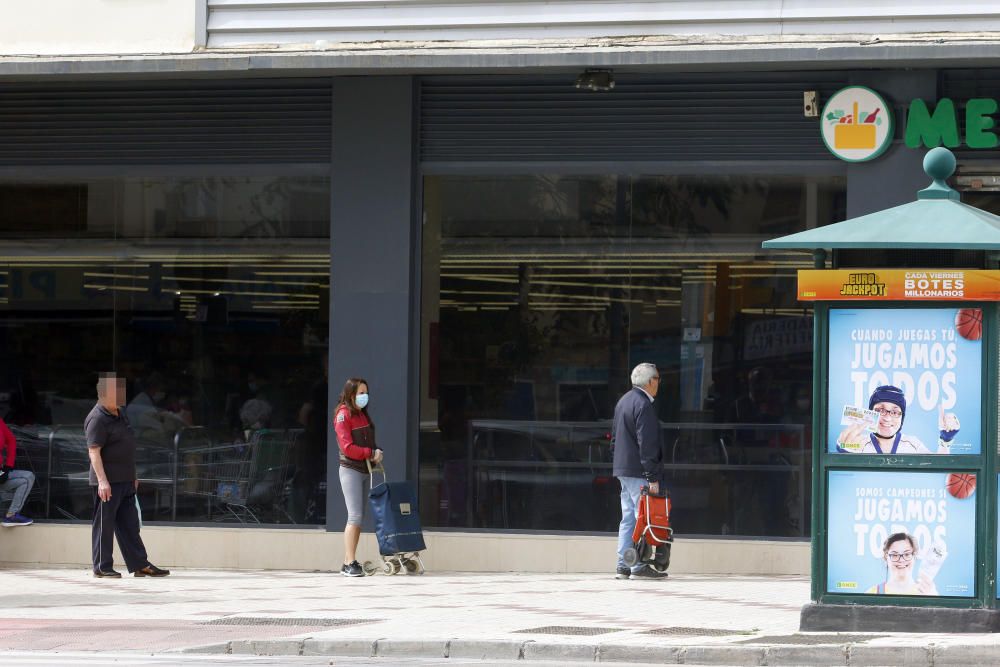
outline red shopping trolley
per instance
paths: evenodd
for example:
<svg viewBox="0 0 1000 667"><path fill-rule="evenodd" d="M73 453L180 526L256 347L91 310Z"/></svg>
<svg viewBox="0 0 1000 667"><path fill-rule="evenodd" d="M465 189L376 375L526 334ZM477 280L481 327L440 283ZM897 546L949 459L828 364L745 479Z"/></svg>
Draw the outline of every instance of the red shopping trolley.
<svg viewBox="0 0 1000 667"><path fill-rule="evenodd" d="M633 546L626 550L623 556L626 565L633 567L639 564L649 564L658 571L665 572L669 565L671 548L673 540L673 530L670 526L671 503L669 493L665 491L661 494L650 493L649 487L642 487L636 523L632 538Z"/></svg>

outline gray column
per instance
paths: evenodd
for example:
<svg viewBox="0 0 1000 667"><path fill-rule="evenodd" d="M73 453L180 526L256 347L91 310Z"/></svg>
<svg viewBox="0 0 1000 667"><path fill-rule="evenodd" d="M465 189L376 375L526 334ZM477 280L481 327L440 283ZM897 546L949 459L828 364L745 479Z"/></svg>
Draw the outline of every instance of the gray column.
<svg viewBox="0 0 1000 667"><path fill-rule="evenodd" d="M414 308L419 296L417 238L414 210L414 83L412 77L337 77L333 84L333 141L331 206L330 373L330 415L346 379L357 375L370 381L370 413L376 425L376 440L385 451L385 465L390 481L407 477L407 449L416 447L416 339L417 323ZM342 531L346 514L338 476L338 448L331 424L328 452L327 530Z"/></svg>
<svg viewBox="0 0 1000 667"><path fill-rule="evenodd" d="M927 151L907 148L902 140L905 117L901 117L913 99L937 100L937 70L920 71L893 71L854 72L851 77L851 84L867 86L883 95L892 106L895 114L896 131L894 144L880 157L869 162L849 164L847 171L847 219L910 202L915 200L917 190L927 187L930 181L922 170L922 160Z"/></svg>

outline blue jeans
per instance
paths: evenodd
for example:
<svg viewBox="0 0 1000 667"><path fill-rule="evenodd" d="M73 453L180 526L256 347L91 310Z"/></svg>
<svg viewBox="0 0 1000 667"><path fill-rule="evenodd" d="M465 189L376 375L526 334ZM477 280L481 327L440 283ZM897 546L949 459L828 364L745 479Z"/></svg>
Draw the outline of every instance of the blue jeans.
<svg viewBox="0 0 1000 667"><path fill-rule="evenodd" d="M21 511L35 481L35 476L31 471L23 470L10 470L5 482L0 483L0 497L6 498L8 495L12 496L11 503L6 513L10 516Z"/></svg>
<svg viewBox="0 0 1000 667"><path fill-rule="evenodd" d="M624 560L624 552L632 546L632 535L636 525L638 506L642 487L647 485L646 479L634 477L618 477L621 487L620 496L621 500L622 518L619 529L618 539L617 564L618 569L626 567ZM632 572L638 571L642 566L638 565L632 568Z"/></svg>

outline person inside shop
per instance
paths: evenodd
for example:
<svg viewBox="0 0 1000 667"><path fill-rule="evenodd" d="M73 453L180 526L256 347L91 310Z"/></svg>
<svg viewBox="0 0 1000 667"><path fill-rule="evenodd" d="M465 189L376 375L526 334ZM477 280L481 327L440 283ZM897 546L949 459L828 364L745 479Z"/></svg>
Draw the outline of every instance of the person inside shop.
<svg viewBox="0 0 1000 667"><path fill-rule="evenodd" d="M307 399L299 409L298 421L303 427L303 435L294 452L295 466L296 470L292 494L292 513L295 520L301 522L318 519L323 515L320 485L326 480L328 420L327 414L328 390L328 354L324 350L319 356L318 361L323 373L311 386Z"/></svg>
<svg viewBox="0 0 1000 667"><path fill-rule="evenodd" d="M732 524L740 526L740 530L772 535L788 535L789 523L785 507L790 475L784 468L790 467L787 452L781 448L783 429L773 425L781 423L785 407L775 386L773 368L759 364L746 372L745 379L739 394L726 408L724 421L732 426L719 433L726 447L728 463L768 466L765 470L746 475L738 475L731 480L735 494L742 502L734 503L729 510L732 516L726 523L727 531ZM753 509L757 503L770 509L766 512L758 512Z"/></svg>
<svg viewBox="0 0 1000 667"><path fill-rule="evenodd" d="M926 445L915 436L903 433L902 428L906 413L907 403L904 393L900 388L890 385L882 385L877 387L870 396L869 409L879 413L875 431L869 432L864 424L851 424L837 436L836 447L839 453L879 454L928 454L932 453ZM950 454L951 443L959 431L960 425L957 415L953 413L945 413L942 406L939 410L939 434L937 454Z"/></svg>
<svg viewBox="0 0 1000 667"><path fill-rule="evenodd" d="M370 483L369 465L378 465L383 459L383 451L376 445L374 425L368 413L369 391L367 380L353 377L346 381L335 410L334 426L339 448L339 476L347 510L347 520L344 533L345 554L341 574L350 577L361 577L365 574L356 556Z"/></svg>
<svg viewBox="0 0 1000 667"><path fill-rule="evenodd" d="M242 434L244 442L250 442L255 432L260 430L269 428L271 425L272 413L272 407L270 403L263 399L252 398L245 402L240 409L239 416L242 429Z"/></svg>
<svg viewBox="0 0 1000 667"><path fill-rule="evenodd" d="M811 441L812 409L812 391L810 385L802 383L794 385L789 394L789 398L786 402L786 411L779 423L789 425L803 425L803 430L792 429L779 432L779 443L782 448L804 450L809 448Z"/></svg>
<svg viewBox="0 0 1000 667"><path fill-rule="evenodd" d="M35 476L33 472L14 468L16 460L16 439L4 421L0 418L0 466L0 498L10 496L11 500L2 521L2 526L7 527L25 526L33 524L33 520L20 513L35 482Z"/></svg>
<svg viewBox="0 0 1000 667"><path fill-rule="evenodd" d="M730 450L730 459L741 463L756 464L771 464L775 454L773 450L778 446L778 435L780 431L771 427L754 429L753 424L779 424L783 412L780 401L774 389L772 370L765 366L755 366L747 374L744 392L731 403L726 413L726 422L736 425L733 430L724 434L725 441Z"/></svg>
<svg viewBox="0 0 1000 667"><path fill-rule="evenodd" d="M642 488L647 486L652 494L660 493L663 475L663 458L661 429L654 403L660 382L660 373L653 363L640 363L631 371L632 388L621 397L615 406L611 434L611 445L613 456L613 475L618 478L621 488L620 494L622 517L619 524L616 579L628 579L632 577L661 578L667 576L665 565L657 553L657 561L650 565L638 564L631 569L625 562L625 551L632 547L632 536L636 524Z"/></svg>
<svg viewBox="0 0 1000 667"><path fill-rule="evenodd" d="M747 373L746 391L731 404L726 416L726 421L733 423L756 424L765 424L778 422L781 415L779 406L773 391L773 378L771 370L764 366L756 366Z"/></svg>
<svg viewBox="0 0 1000 667"><path fill-rule="evenodd" d="M35 389L31 370L13 370L10 375L17 379L10 395L10 408L5 417L6 422L10 424L21 425L46 424L51 422L51 416L48 408Z"/></svg>
<svg viewBox="0 0 1000 667"><path fill-rule="evenodd" d="M136 438L129 424L124 406L126 402L125 379L117 377L114 373L102 373L97 382L98 401L85 419L84 424L90 462L89 481L94 490L94 509L92 525L92 553L93 575L98 578L120 578L121 574L113 569L113 540L116 536L128 571L138 577L162 577L170 574L169 570L159 568L150 562L140 534L140 523L136 494L139 484L136 468Z"/></svg>
<svg viewBox="0 0 1000 667"><path fill-rule="evenodd" d="M176 433L190 424L181 414L164 408L163 405L166 398L166 381L160 373L152 372L142 383L141 390L126 408L126 417L136 436L161 446L171 446Z"/></svg>
<svg viewBox="0 0 1000 667"><path fill-rule="evenodd" d="M919 549L915 538L903 531L889 535L883 546L883 558L886 568L886 580L864 591L868 594L921 595L937 596L938 592L927 565L922 566L920 574L914 579L914 571Z"/></svg>
<svg viewBox="0 0 1000 667"><path fill-rule="evenodd" d="M251 412L259 410L261 404L266 404L268 409L268 418L269 424L275 411L275 402L270 385L263 372L258 370L248 370L244 380L238 380L240 369L238 365L230 365L229 370L229 377L233 389L227 393L225 410L228 422L238 431L244 431L248 428L244 414L245 409L249 404L258 406L249 408Z"/></svg>

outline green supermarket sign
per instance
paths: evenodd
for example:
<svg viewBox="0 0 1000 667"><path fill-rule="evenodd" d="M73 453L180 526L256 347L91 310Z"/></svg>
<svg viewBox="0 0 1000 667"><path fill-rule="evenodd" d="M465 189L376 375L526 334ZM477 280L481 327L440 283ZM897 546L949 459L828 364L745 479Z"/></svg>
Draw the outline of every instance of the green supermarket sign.
<svg viewBox="0 0 1000 667"><path fill-rule="evenodd" d="M1000 104L995 98L974 98L958 103L947 97L934 101L912 99L906 110L902 142L909 148L919 149L943 146L949 148L991 149L1000 145L1000 136L994 116L1000 109ZM892 142L892 109L876 91L858 86L850 86L835 93L825 107L821 116L821 134L826 147L837 157L846 161L856 162L874 159L882 154ZM880 116L880 108L885 110Z"/></svg>
<svg viewBox="0 0 1000 667"><path fill-rule="evenodd" d="M906 146L912 148L944 146L950 148L959 147L962 143L960 133L959 112L951 99L944 98L936 102L932 109L923 99L916 99L911 102L908 111L904 137ZM975 98L967 101L964 110L964 143L968 148L985 149L996 147L1000 140L994 131L995 121L992 115L998 111L998 101L992 98Z"/></svg>

